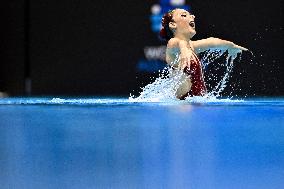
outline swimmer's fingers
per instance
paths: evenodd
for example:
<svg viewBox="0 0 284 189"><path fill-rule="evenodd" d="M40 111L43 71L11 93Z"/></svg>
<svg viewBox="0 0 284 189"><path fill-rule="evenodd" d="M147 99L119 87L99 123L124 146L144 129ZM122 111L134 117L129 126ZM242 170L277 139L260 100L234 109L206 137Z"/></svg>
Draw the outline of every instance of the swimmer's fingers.
<svg viewBox="0 0 284 189"><path fill-rule="evenodd" d="M187 57L183 58L182 57L180 63L178 67L180 70L184 70L185 67L189 67L190 63L190 59Z"/></svg>
<svg viewBox="0 0 284 189"><path fill-rule="evenodd" d="M248 49L244 47L237 45L235 45L235 49L236 48L242 51L248 51Z"/></svg>
<svg viewBox="0 0 284 189"><path fill-rule="evenodd" d="M237 45L236 44L236 48L240 51L239 53L243 52L241 51L245 51L249 53L251 53L249 54L253 57L255 57L255 56L252 51L244 47Z"/></svg>
<svg viewBox="0 0 284 189"><path fill-rule="evenodd" d="M178 66L178 67L181 71L184 64L185 64L186 58L182 58L181 57L180 62Z"/></svg>

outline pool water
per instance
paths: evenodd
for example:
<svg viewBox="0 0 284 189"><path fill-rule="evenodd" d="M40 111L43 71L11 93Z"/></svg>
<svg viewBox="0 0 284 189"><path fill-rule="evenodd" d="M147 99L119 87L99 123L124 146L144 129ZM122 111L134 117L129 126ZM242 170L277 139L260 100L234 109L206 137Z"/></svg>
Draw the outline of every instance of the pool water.
<svg viewBox="0 0 284 189"><path fill-rule="evenodd" d="M205 102L172 101L168 102L131 102L126 98L2 98L0 102L0 185L2 189L51 189L55 188L66 189L84 188L107 189L184 189L229 189L265 189L270 188L279 189L284 187L284 98L266 98L235 100L224 100Z"/></svg>

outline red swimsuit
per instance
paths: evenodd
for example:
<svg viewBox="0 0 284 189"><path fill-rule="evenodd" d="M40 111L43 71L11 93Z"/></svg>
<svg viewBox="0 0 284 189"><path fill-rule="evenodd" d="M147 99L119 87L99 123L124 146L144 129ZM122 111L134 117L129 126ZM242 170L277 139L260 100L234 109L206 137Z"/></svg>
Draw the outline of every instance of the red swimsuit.
<svg viewBox="0 0 284 189"><path fill-rule="evenodd" d="M186 67L183 72L191 76L190 77L192 85L190 91L181 97L179 98L183 100L188 96L203 96L205 95L207 91L204 80L200 61L195 53L192 54L194 55L193 59L191 59L190 63L190 68Z"/></svg>

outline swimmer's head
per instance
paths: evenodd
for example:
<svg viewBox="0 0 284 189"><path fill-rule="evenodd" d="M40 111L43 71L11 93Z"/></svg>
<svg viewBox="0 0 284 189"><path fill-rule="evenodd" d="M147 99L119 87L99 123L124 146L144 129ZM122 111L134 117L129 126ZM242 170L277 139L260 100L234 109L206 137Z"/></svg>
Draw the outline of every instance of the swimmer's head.
<svg viewBox="0 0 284 189"><path fill-rule="evenodd" d="M160 32L161 39L168 40L178 35L184 35L189 38L191 38L196 34L195 25L195 21L194 23L195 16L191 14L187 11L183 9L174 9L165 14L164 15L162 19L162 28Z"/></svg>

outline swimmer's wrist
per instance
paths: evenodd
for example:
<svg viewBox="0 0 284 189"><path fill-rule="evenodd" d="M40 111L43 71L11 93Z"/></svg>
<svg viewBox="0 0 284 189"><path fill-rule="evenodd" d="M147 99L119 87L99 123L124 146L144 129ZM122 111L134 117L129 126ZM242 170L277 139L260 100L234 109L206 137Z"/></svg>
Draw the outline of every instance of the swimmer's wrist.
<svg viewBox="0 0 284 189"><path fill-rule="evenodd" d="M228 41L227 48L232 49L236 47L236 44L232 42Z"/></svg>
<svg viewBox="0 0 284 189"><path fill-rule="evenodd" d="M248 51L248 49L244 47L240 46L236 44L234 44L233 49L238 49L242 51Z"/></svg>

